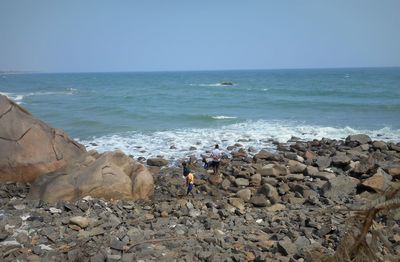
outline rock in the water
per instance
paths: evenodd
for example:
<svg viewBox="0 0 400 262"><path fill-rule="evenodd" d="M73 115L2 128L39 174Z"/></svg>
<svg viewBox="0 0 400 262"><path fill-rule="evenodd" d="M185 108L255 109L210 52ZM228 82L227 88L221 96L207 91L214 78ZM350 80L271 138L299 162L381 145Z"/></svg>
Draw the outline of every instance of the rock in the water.
<svg viewBox="0 0 400 262"><path fill-rule="evenodd" d="M87 154L82 161L70 166L65 171L52 173L39 177L32 186L30 194L33 198L40 199L49 202L55 202L59 200L73 201L84 196L89 196L110 199L147 199L153 194L154 188L153 177L145 167L120 151L103 153L98 156Z"/></svg>
<svg viewBox="0 0 400 262"><path fill-rule="evenodd" d="M70 138L61 130L52 128L43 122L35 118L26 110L2 95L0 96L0 182L10 181L31 182L41 175L55 171L74 161L81 155L86 152L84 146L76 142Z"/></svg>

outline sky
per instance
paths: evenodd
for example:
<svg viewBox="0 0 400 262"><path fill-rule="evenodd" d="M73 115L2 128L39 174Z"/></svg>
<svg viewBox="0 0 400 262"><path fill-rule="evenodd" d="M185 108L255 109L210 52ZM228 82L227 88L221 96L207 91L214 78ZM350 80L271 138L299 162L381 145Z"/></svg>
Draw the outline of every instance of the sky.
<svg viewBox="0 0 400 262"><path fill-rule="evenodd" d="M303 68L366 67L400 66L400 0L254 0L250 1L238 0L158 0L120 0L116 1L88 0L59 0L0 0L0 71L79 72L213 70Z"/></svg>

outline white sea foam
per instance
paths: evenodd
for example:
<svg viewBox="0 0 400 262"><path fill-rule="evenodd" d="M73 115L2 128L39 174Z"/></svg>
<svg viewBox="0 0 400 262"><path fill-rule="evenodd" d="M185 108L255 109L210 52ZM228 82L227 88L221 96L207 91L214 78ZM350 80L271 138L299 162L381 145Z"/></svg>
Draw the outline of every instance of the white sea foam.
<svg viewBox="0 0 400 262"><path fill-rule="evenodd" d="M335 139L345 139L348 135L362 133L369 135L374 140L394 141L396 142L400 141L400 130L394 130L386 127L379 130L357 130L349 127L341 128L305 125L292 122L272 121L252 121L224 126L219 128L197 129L184 129L156 132L148 134L143 133L133 132L103 136L89 140L80 141L90 149L95 149L101 152L118 149L137 158L141 156L147 158L161 155L169 159L178 159L194 155L198 157L207 150L210 150L214 144L219 143L222 149L239 142L246 148L252 146L259 150L264 149L272 150L275 148L271 141L287 142L293 135L305 140L320 139L324 137ZM190 150L193 145L197 148Z"/></svg>
<svg viewBox="0 0 400 262"><path fill-rule="evenodd" d="M233 119L237 119L237 117L231 116L226 116L220 115L222 116L212 116L212 118L218 120Z"/></svg>
<svg viewBox="0 0 400 262"><path fill-rule="evenodd" d="M16 93L0 92L1 95L4 95L18 104L21 104L23 99L27 97L34 96L42 96L61 95L73 95L76 93L77 89L73 88L68 88L64 91L57 91L51 92L53 91L45 92L38 92L20 93Z"/></svg>

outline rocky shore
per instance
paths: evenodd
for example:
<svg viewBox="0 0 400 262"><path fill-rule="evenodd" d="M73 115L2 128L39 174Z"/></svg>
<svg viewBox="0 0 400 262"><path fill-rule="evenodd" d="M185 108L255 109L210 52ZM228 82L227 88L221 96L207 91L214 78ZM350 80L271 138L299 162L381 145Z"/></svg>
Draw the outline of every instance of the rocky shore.
<svg viewBox="0 0 400 262"><path fill-rule="evenodd" d="M165 159L154 159L146 161L154 179L154 195L148 200L106 200L87 196L76 201L58 201L50 203L30 198L30 184L18 182L3 183L0 187L0 261L317 261L325 255L332 255L348 230L347 223L354 213L347 208L365 206L391 188L399 187L400 169L400 144L372 141L367 135L353 135L342 141L327 139L308 141L293 138L286 143L276 143L277 152L259 151L236 144L224 149L231 157L224 159L221 164L221 176L215 176L201 167L201 159L191 159L190 165L195 175L194 197L184 195L185 189L181 168L167 167ZM400 213L397 208L390 214L381 214L375 222L377 226L385 230L385 243L375 240L378 246L376 253L383 261L397 261L400 256Z"/></svg>

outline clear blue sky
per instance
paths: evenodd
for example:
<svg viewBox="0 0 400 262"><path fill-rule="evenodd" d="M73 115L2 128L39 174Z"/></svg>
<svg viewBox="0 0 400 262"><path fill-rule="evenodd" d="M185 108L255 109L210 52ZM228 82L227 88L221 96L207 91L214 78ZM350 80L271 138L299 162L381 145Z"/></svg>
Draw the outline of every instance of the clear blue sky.
<svg viewBox="0 0 400 262"><path fill-rule="evenodd" d="M394 0L260 0L200 0L118 1L84 0L80 1L0 0L0 70L19 70L56 72L186 70L254 69L287 68L354 67L400 66L400 0Z"/></svg>

